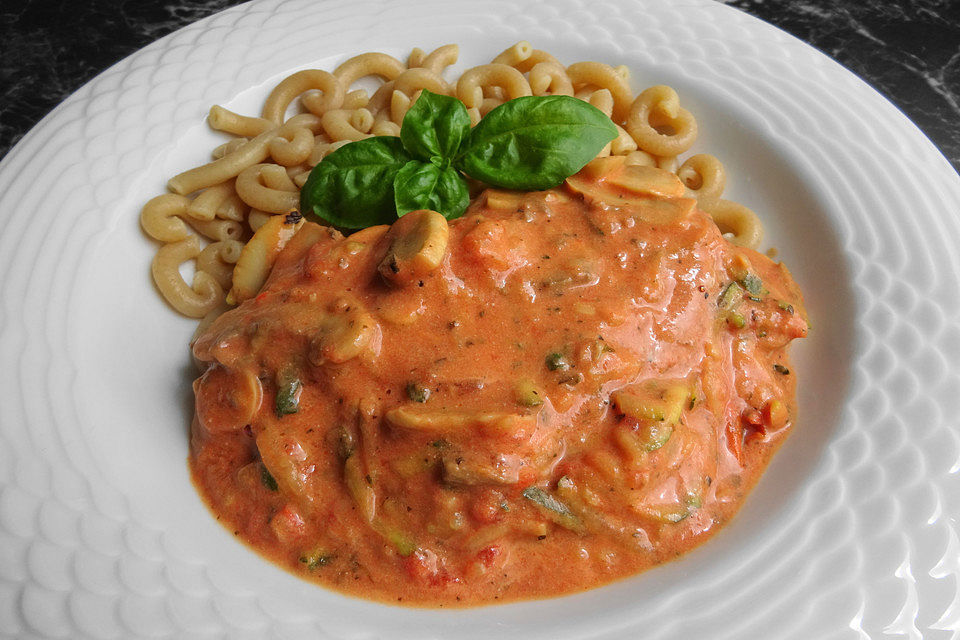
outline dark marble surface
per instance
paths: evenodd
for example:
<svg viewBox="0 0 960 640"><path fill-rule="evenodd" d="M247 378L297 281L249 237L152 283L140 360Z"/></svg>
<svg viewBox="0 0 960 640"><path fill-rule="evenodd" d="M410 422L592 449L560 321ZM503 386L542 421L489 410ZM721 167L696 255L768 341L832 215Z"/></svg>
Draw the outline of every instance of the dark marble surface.
<svg viewBox="0 0 960 640"><path fill-rule="evenodd" d="M902 109L935 143L956 168L960 169L960 0L727 0L728 4L761 18L814 45L869 82ZM96 74L143 46L187 24L240 2L236 0L167 0L163 3L138 0L30 0L12 1L0 3L0 158L46 113Z"/></svg>

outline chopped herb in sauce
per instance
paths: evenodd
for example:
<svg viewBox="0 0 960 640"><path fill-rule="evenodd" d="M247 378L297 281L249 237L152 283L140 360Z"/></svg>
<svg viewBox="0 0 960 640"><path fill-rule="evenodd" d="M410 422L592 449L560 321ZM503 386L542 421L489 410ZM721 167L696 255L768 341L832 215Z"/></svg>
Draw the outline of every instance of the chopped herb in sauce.
<svg viewBox="0 0 960 640"><path fill-rule="evenodd" d="M786 311L789 315L794 313L794 307L790 304L786 302L782 301L778 301L778 307L782 310Z"/></svg>
<svg viewBox="0 0 960 640"><path fill-rule="evenodd" d="M307 568L311 571L329 564L335 559L335 555L322 550L315 550L299 556L299 561L307 566Z"/></svg>
<svg viewBox="0 0 960 640"><path fill-rule="evenodd" d="M350 430L341 426L338 436L337 443L337 453L342 460L346 460L348 458L354 453L356 446L356 439Z"/></svg>
<svg viewBox="0 0 960 640"><path fill-rule="evenodd" d="M786 367L780 364L774 364L773 369L778 373L782 375L790 375L790 370Z"/></svg>
<svg viewBox="0 0 960 640"><path fill-rule="evenodd" d="M297 377L292 376L288 374L281 374L278 379L278 387L276 397L275 408L277 416L282 417L289 414L297 413L300 409L299 404L302 388L301 380Z"/></svg>
<svg viewBox="0 0 960 640"><path fill-rule="evenodd" d="M406 392L410 400L419 403L424 403L431 397L431 390L428 388L416 382L409 382L406 387Z"/></svg>
<svg viewBox="0 0 960 640"><path fill-rule="evenodd" d="M539 487L531 486L522 492L522 496L534 503L541 511L557 524L566 528L579 532L583 531L583 525L579 518L573 513L567 505Z"/></svg>
<svg viewBox="0 0 960 640"><path fill-rule="evenodd" d="M561 352L553 352L546 356L545 361L547 368L552 371L565 370L570 368L569 360Z"/></svg>
<svg viewBox="0 0 960 640"><path fill-rule="evenodd" d="M762 281L759 277L751 273L747 273L740 281L740 283L744 289L754 296L762 296L765 292Z"/></svg>
<svg viewBox="0 0 960 640"><path fill-rule="evenodd" d="M268 470L265 465L261 464L261 481L264 486L271 491L275 492L278 491L278 485L275 479Z"/></svg>
<svg viewBox="0 0 960 640"><path fill-rule="evenodd" d="M569 373L564 375L559 378L558 383L566 385L574 386L582 382L584 378L583 374L579 372Z"/></svg>

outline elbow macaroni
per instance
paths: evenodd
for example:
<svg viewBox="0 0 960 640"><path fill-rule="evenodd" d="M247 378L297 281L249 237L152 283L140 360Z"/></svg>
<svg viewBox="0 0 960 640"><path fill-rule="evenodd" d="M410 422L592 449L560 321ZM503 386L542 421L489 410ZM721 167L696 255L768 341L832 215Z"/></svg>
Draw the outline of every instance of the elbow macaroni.
<svg viewBox="0 0 960 640"><path fill-rule="evenodd" d="M457 97L465 104L473 127L485 115L507 100L530 95L574 95L596 106L613 120L619 135L597 155L623 156L629 164L659 167L678 174L687 191L733 243L756 248L762 239L762 225L751 209L722 198L727 177L722 162L707 153L681 158L697 140L697 123L693 115L681 106L678 94L667 85L652 85L633 97L628 67L582 61L566 66L553 56L523 40L496 55L491 62L468 69L457 78L446 78L445 71L459 59L459 46L448 43L429 52L414 48L405 62L385 53L364 53L348 59L331 72L317 69L298 71L285 78L269 93L260 116L244 116L215 104L208 113L209 127L232 137L212 151L213 161L173 176L168 183L169 193L152 198L141 210L141 226L148 235L162 244L151 267L159 290L175 310L192 317L212 316L225 308L226 292L234 290L233 302L252 296L272 260L253 260L253 255L272 255L276 243L266 250L266 235L288 234L280 216L299 205L299 192L313 167L342 145L372 136L398 136L404 116L423 90ZM193 261L197 269L190 285L180 276L180 264ZM380 84L373 89L352 86L364 77Z"/></svg>

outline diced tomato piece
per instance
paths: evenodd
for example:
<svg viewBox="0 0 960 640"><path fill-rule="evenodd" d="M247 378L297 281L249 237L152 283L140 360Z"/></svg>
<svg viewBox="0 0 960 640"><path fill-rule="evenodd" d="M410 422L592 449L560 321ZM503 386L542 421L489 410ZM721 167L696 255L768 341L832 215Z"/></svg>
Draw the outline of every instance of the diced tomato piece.
<svg viewBox="0 0 960 640"><path fill-rule="evenodd" d="M415 552L402 561L408 574L414 581L436 587L461 582L460 578L451 575L435 552L428 549L418 548Z"/></svg>
<svg viewBox="0 0 960 640"><path fill-rule="evenodd" d="M753 430L766 434L766 428L763 415L756 408L749 408L742 413L741 418L743 423Z"/></svg>
<svg viewBox="0 0 960 640"><path fill-rule="evenodd" d="M740 465L743 466L745 461L743 450L743 430L737 422L731 421L726 424L726 439L728 448L735 457Z"/></svg>
<svg viewBox="0 0 960 640"><path fill-rule="evenodd" d="M470 507L470 512L473 518L479 522L485 524L489 524L497 522L503 518L504 514L505 497L500 491L493 489L485 489L474 499Z"/></svg>
<svg viewBox="0 0 960 640"><path fill-rule="evenodd" d="M303 519L293 506L288 504L276 512L270 521L270 526L274 533L281 542L287 544L303 536L305 532L305 524Z"/></svg>
<svg viewBox="0 0 960 640"><path fill-rule="evenodd" d="M490 567L501 553L501 549L499 545L490 545L478 552L477 557L480 562L486 567Z"/></svg>
<svg viewBox="0 0 960 640"><path fill-rule="evenodd" d="M438 559L435 553L427 549L418 548L409 556L403 559L404 566L408 574L414 581L425 584L429 584L435 579L439 572L439 566Z"/></svg>

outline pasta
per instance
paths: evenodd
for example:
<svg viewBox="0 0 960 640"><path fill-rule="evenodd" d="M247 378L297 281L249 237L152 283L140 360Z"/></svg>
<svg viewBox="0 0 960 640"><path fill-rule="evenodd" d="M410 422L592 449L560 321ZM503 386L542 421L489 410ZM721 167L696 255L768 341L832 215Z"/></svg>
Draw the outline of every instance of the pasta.
<svg viewBox="0 0 960 640"><path fill-rule="evenodd" d="M281 124L289 106L298 95L305 94L304 106L316 115L320 115L331 109L340 108L345 98L346 88L343 82L337 77L325 71L311 69L298 72L286 78L268 95L262 114L263 118L277 125ZM322 96L318 97L318 92L322 92Z"/></svg>
<svg viewBox="0 0 960 640"><path fill-rule="evenodd" d="M287 76L270 93L259 116L241 115L216 104L209 110L209 127L233 137L212 150L213 161L172 177L168 184L171 193L151 200L143 208L140 221L146 233L160 242L169 243L195 238L197 242L247 241L273 215L284 214L298 205L298 192L313 167L341 145L372 136L398 136L404 115L423 90L459 97L467 107L472 125L506 100L529 95L577 95L609 115L617 126L619 135L597 155L626 157L628 164L659 167L678 174L691 194L735 243L756 248L762 237L762 225L750 209L721 199L726 179L722 163L713 156L699 154L683 159L697 138L696 118L681 106L680 97L667 85L652 85L633 97L628 68L595 62L577 62L568 66L523 40L499 53L488 63L467 69L456 79L446 78L444 71L459 59L459 46L449 43L429 52L413 48L406 62L384 53L365 53L349 58L332 71L306 69ZM365 77L380 83L373 92L354 86ZM172 306L183 312L184 306L167 297ZM194 318L203 315L199 307L191 307ZM162 293L176 290L157 284Z"/></svg>
<svg viewBox="0 0 960 640"><path fill-rule="evenodd" d="M216 215L220 208L235 191L235 186L231 180L217 185L207 188L193 199L186 208L186 214L198 220L212 220Z"/></svg>
<svg viewBox="0 0 960 640"><path fill-rule="evenodd" d="M236 191L241 200L250 206L266 212L278 214L287 212L297 207L299 199L299 190L282 166L270 164L256 164L242 171L236 179Z"/></svg>
<svg viewBox="0 0 960 640"><path fill-rule="evenodd" d="M393 80L403 72L406 68L402 62L391 56L381 53L366 53L353 57L342 64L333 72L342 86L347 90L355 82L361 78L368 76L378 76L387 80Z"/></svg>
<svg viewBox="0 0 960 640"><path fill-rule="evenodd" d="M493 63L471 68L462 74L457 85L457 97L465 104L467 108L480 107L482 113L483 93L483 88L493 85L502 88L509 99L531 95L529 83L523 74L514 68L507 65Z"/></svg>
<svg viewBox="0 0 960 640"><path fill-rule="evenodd" d="M675 156L688 150L695 142L697 131L696 122L691 113L679 106L679 98L673 89L664 85L658 85L645 90L633 101L624 127L636 141L639 147L651 153L662 156ZM671 132L662 132L658 127L668 126Z"/></svg>
<svg viewBox="0 0 960 640"><path fill-rule="evenodd" d="M184 262L197 258L203 250L200 240L194 235L183 240L164 245L156 254L152 263L152 273L155 282L167 301L176 309L185 315L193 317L203 317L222 302L223 289L214 276L198 269L191 285L187 285L179 271L180 265Z"/></svg>
<svg viewBox="0 0 960 640"><path fill-rule="evenodd" d="M457 62L459 55L459 46L455 44L449 44L439 47L424 58L420 66L434 73L440 73L447 67L452 65Z"/></svg>
<svg viewBox="0 0 960 640"><path fill-rule="evenodd" d="M184 221L184 217L190 204L190 200L186 197L174 194L164 194L151 199L143 208L141 214L141 225L146 233L153 238L162 242L169 243L185 240L192 234Z"/></svg>

